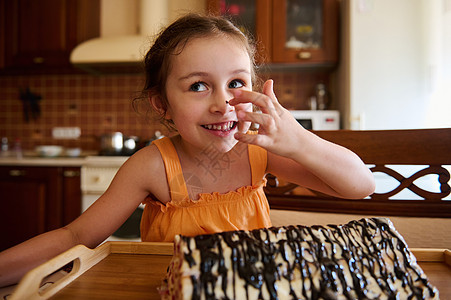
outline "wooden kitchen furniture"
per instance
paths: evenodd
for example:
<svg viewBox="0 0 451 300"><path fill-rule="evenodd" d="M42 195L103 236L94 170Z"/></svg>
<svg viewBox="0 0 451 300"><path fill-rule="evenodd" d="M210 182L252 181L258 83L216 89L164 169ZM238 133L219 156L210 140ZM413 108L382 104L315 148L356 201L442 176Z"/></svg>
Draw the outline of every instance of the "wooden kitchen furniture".
<svg viewBox="0 0 451 300"><path fill-rule="evenodd" d="M368 165L373 173L382 173L395 179L399 184L394 189L383 193L374 193L367 199L356 200L352 199L340 199L300 188L296 184L286 183L280 183L274 176L268 175L268 183L265 190L271 209L304 211L326 213L361 214L384 216L420 217L441 218L451 218L451 202L443 199L450 195L450 173L444 166L451 167L451 128L442 128L440 129L383 130L353 131L349 130L329 131L318 131L314 133L325 139L343 146L355 152ZM432 191L424 190L422 186L417 186L415 180L425 176L436 176L437 183L440 187L440 191ZM396 165L406 165L420 167L421 170L410 176L404 176L396 171ZM389 199L405 189L410 190L423 200Z"/></svg>
<svg viewBox="0 0 451 300"><path fill-rule="evenodd" d="M9 300L26 299L87 299L160 299L158 289L161 285L172 257L173 249L172 243L108 242L93 250L80 245L73 248L31 271L24 277ZM448 283L451 279L451 251L440 249L411 249L420 265L433 285L437 287L441 299L449 299L451 295L451 287ZM40 282L46 282L45 276L72 261L75 263L69 274L64 275L55 280L54 284L47 285L39 291Z"/></svg>
<svg viewBox="0 0 451 300"><path fill-rule="evenodd" d="M321 137L349 148L359 155L375 175L377 192L364 199L341 199L320 194L288 183L280 182L273 176L269 175L266 191L271 210L271 218L273 226L280 226L290 224L316 225L339 224L366 217L388 217L404 238L409 247L418 248L438 248L451 249L451 217L450 184L451 157L449 153L451 146L451 128L435 129L352 131L327 131L315 132Z"/></svg>
<svg viewBox="0 0 451 300"><path fill-rule="evenodd" d="M293 1L287 0L250 0L246 1L234 0L207 0L208 12L230 16L244 30L256 39L259 54L257 58L259 63L287 63L309 67L333 67L338 63L339 45L339 21L340 1L334 0L307 1L297 0ZM286 43L295 36L297 41L304 40L313 40L313 45L308 44L301 47L286 47Z"/></svg>
<svg viewBox="0 0 451 300"><path fill-rule="evenodd" d="M41 166L13 165L11 166L0 166L0 227L2 231L0 242L0 251L24 241L32 237L50 230L56 229L66 225L81 214L81 197L80 166Z"/></svg>
<svg viewBox="0 0 451 300"><path fill-rule="evenodd" d="M61 0L57 1L49 0L16 0L12 1L0 0L0 18L2 22L0 29L0 71L8 74L18 72L36 73L43 72L66 72L73 70L69 60L70 54L74 47L85 40L100 36L100 0Z"/></svg>

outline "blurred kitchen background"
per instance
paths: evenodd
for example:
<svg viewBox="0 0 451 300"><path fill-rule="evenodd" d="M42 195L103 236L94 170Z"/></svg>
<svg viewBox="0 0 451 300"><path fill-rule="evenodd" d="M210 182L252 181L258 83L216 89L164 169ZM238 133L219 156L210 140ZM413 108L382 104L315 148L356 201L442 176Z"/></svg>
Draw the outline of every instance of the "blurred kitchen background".
<svg viewBox="0 0 451 300"><path fill-rule="evenodd" d="M158 122L147 120L132 109L132 101L143 87L144 79L138 62L155 33L162 27L186 11L228 13L241 23L244 30L251 30L257 37L260 49L261 77L274 79L276 94L283 105L291 110L308 110L319 105L311 106L319 83L324 85L329 101L324 109L340 111L340 129L388 129L442 127L451 127L451 0L300 0L296 1L264 0L249 1L201 0L91 0L38 0L0 0L0 119L0 137L7 137L11 145L19 138L24 150L47 144L99 151L101 135L118 131L127 136L139 136L142 142L152 139L156 131L167 132ZM297 5L322 10L319 26L323 31L319 45L297 38L288 37L290 16L285 15L285 5L292 5L295 13ZM52 133L54 128L79 129L80 134L76 139L56 138ZM314 25L314 20L303 24L293 24L297 35L309 35ZM82 41L91 41L100 36L105 42L93 50ZM129 51L128 62L120 61L113 62L120 51ZM116 51L115 43L132 49ZM247 28L245 18L250 16L251 24ZM115 41L118 36L125 36L129 38Z"/></svg>
<svg viewBox="0 0 451 300"><path fill-rule="evenodd" d="M0 177L1 203L4 213L0 215L0 228L8 228L0 241L0 251L38 234L67 224L93 203L106 190L117 171L133 152L167 131L160 123L134 111L132 104L144 85L141 59L149 47L155 34L164 26L188 11L229 15L243 31L250 33L257 40L259 69L262 79L272 78L275 82L275 92L282 105L291 110L296 119L308 129L390 129L451 127L451 0L90 0L0 0ZM138 207L132 215L109 239L139 240L139 229L142 207ZM378 193L392 191L400 183L387 175L375 173ZM430 191L440 190L436 178L427 177L420 184ZM408 192L395 195L399 199L418 199L417 195ZM417 170L395 169L407 177Z"/></svg>

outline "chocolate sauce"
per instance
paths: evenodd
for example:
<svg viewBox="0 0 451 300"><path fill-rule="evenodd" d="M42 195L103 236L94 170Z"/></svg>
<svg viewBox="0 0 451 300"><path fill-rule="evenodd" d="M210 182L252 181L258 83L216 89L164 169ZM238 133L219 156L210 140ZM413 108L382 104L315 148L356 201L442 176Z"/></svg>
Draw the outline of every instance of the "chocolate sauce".
<svg viewBox="0 0 451 300"><path fill-rule="evenodd" d="M279 299L281 281L287 281L289 290L284 292L294 299L335 299L339 296L346 299L397 299L401 298L416 299L424 299L433 298L438 292L428 281L426 277L415 261L405 242L387 218L371 218L351 222L344 225L312 226L297 226L275 227L250 231L236 231L190 237L180 237L185 246L184 259L190 267L199 264L200 276L191 276L193 287L192 299L248 299L252 293L258 295L258 299ZM196 262L193 256L193 251L199 251L201 260ZM194 238L196 249L190 249ZM233 274L231 282L228 276L229 272Z"/></svg>

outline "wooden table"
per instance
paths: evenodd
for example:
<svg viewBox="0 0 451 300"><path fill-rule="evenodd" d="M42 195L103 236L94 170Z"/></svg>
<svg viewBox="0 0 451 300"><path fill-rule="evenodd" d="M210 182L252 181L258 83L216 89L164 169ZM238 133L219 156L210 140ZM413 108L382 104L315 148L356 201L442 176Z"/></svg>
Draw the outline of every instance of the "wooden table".
<svg viewBox="0 0 451 300"><path fill-rule="evenodd" d="M113 253L100 262L51 298L52 299L75 299L73 298L85 299L160 299L157 288L161 285L161 281L164 277L171 258L169 255L147 255L125 254L115 254Z"/></svg>
<svg viewBox="0 0 451 300"><path fill-rule="evenodd" d="M67 275L73 276L65 282L59 282L43 291L41 295L44 299L51 297L51 299L159 299L158 289L165 274L172 256L173 247L172 243L142 243L120 242L109 242L94 250L90 250L83 246L61 255L65 258L52 266L53 260L33 270L24 277L11 299L23 299L27 296L36 296L29 293L34 289L37 273L41 276L50 270L58 270L57 266L74 260L74 256L80 256L79 251L83 252L78 262L75 258L73 271ZM430 249L411 249L420 265L427 275L432 284L438 288L441 299L451 299L451 254L450 250ZM47 270L42 269L47 265ZM81 275L77 273L85 272Z"/></svg>
<svg viewBox="0 0 451 300"><path fill-rule="evenodd" d="M428 277L431 283L436 286L439 291L440 299L451 299L451 250L427 249L411 249L417 259L418 263Z"/></svg>

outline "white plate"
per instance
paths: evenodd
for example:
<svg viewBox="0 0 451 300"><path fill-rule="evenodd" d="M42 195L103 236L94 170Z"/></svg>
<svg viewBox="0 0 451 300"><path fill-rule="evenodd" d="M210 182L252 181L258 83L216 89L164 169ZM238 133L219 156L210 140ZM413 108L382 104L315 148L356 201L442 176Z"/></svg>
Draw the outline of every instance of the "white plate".
<svg viewBox="0 0 451 300"><path fill-rule="evenodd" d="M52 145L45 145L41 146L37 146L35 149L37 153L41 156L46 157L55 157L60 156L63 152L64 148L62 146Z"/></svg>

